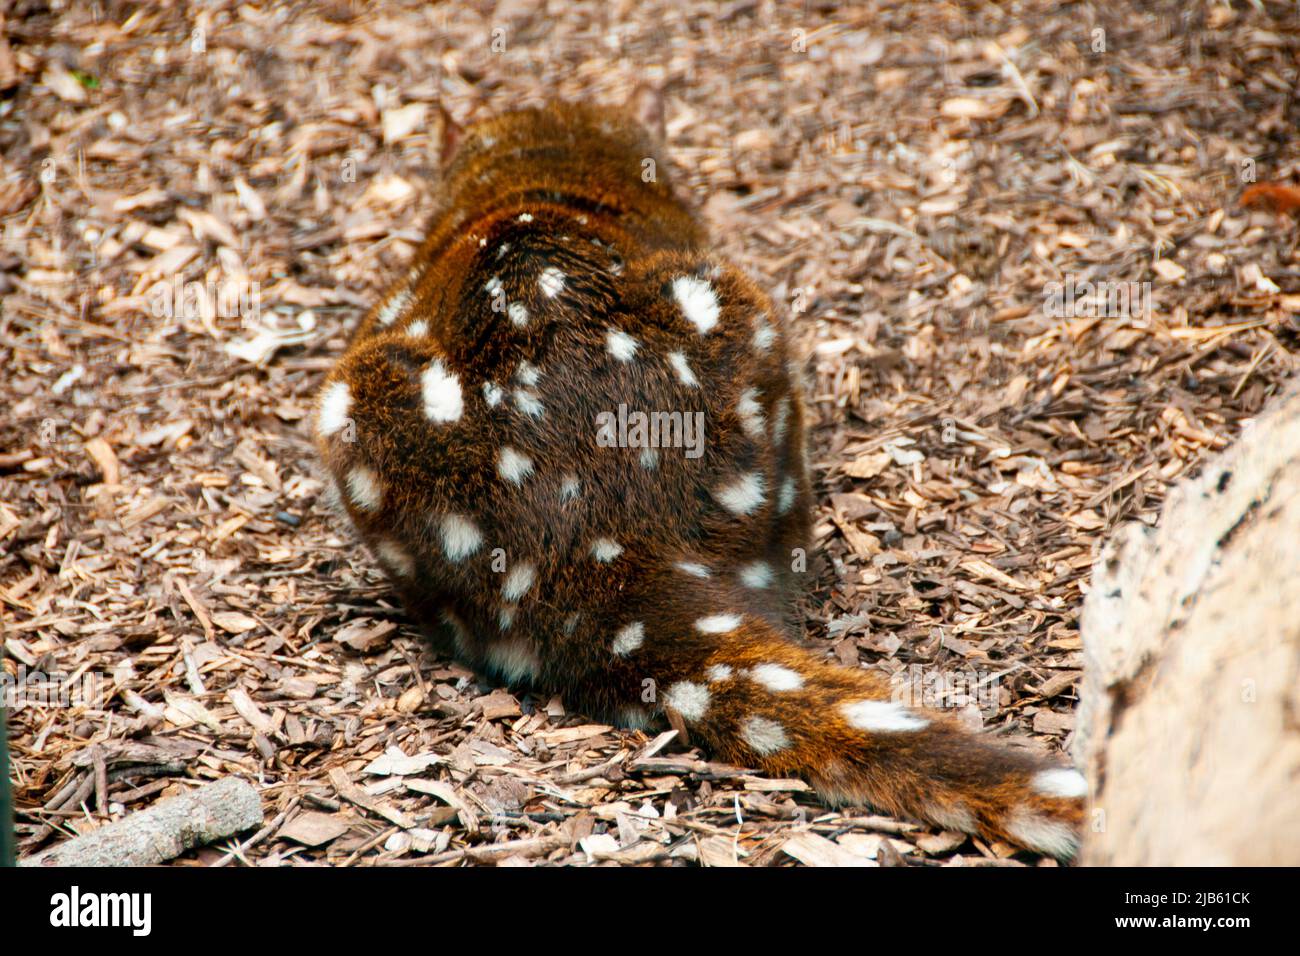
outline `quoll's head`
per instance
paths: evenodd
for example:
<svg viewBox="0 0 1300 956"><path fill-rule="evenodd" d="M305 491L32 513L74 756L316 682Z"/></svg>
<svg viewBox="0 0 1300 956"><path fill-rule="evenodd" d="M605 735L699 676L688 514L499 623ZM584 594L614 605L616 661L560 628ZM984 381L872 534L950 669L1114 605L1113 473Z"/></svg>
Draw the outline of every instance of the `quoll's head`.
<svg viewBox="0 0 1300 956"><path fill-rule="evenodd" d="M441 133L440 154L443 167L451 175L474 162L475 158L521 148L542 152L549 148L583 150L615 146L643 155L659 154L665 142L664 100L661 91L647 84L639 84L622 105L606 105L552 101L543 106L501 112L460 125L441 107Z"/></svg>
<svg viewBox="0 0 1300 956"><path fill-rule="evenodd" d="M690 234L692 230L676 219L681 204L671 189L672 176L664 147L664 103L659 91L641 86L620 106L554 101L543 106L507 111L475 121L462 128L443 112L441 147L443 174L440 189L446 207L470 215L506 195L517 196L524 202L544 203L575 195L587 196L595 208L617 210L619 214L672 223L674 229Z"/></svg>

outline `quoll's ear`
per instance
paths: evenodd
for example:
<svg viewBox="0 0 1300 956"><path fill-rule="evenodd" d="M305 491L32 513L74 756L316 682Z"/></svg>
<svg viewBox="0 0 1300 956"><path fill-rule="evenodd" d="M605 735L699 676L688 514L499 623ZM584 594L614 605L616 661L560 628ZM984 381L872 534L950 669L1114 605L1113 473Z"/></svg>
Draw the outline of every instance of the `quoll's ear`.
<svg viewBox="0 0 1300 956"><path fill-rule="evenodd" d="M444 169L451 163L464 135L464 128L454 120L450 114L440 103L437 108L440 120L439 143L439 161Z"/></svg>
<svg viewBox="0 0 1300 956"><path fill-rule="evenodd" d="M661 90L648 83L638 83L627 100L625 108L647 131L656 141L661 143L666 139L664 98Z"/></svg>

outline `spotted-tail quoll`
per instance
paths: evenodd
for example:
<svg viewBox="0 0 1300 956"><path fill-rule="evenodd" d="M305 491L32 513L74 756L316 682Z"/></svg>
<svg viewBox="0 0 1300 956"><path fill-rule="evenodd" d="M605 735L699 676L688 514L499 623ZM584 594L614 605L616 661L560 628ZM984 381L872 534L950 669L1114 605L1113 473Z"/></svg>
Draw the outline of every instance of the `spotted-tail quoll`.
<svg viewBox="0 0 1300 956"><path fill-rule="evenodd" d="M665 719L720 759L780 776L801 775L831 804L860 804L1065 858L1074 852L1086 788L1081 774L963 730L950 716L894 700L888 681L869 670L836 665L798 645L787 618L799 552L809 541L811 500L801 376L781 316L750 278L711 251L699 221L670 187L661 152L662 103L654 92L642 90L622 109L560 103L506 113L445 134L447 153L429 231L411 266L366 316L322 390L316 417L317 442L348 514L414 617L446 651L483 674L562 695L569 708L632 728Z"/></svg>

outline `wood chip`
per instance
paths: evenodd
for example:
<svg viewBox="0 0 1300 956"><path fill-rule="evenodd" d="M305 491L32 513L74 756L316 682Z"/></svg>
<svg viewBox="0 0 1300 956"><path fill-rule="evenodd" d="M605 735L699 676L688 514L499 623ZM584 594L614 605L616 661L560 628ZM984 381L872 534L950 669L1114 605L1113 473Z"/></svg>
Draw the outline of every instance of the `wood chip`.
<svg viewBox="0 0 1300 956"><path fill-rule="evenodd" d="M230 611L228 612L219 612L211 615L211 622L228 633L239 634L249 631L258 626L258 620L242 612Z"/></svg>
<svg viewBox="0 0 1300 956"><path fill-rule="evenodd" d="M103 437L96 437L86 442L83 447L86 453L94 462L100 473L103 483L109 485L119 485L121 478L120 465L117 457L112 448Z"/></svg>
<svg viewBox="0 0 1300 956"><path fill-rule="evenodd" d="M872 861L849 851L820 835L810 832L798 833L780 846L783 852L808 866L823 867L854 867L873 866Z"/></svg>
<svg viewBox="0 0 1300 956"><path fill-rule="evenodd" d="M278 832L277 836L310 847L321 846L334 840L346 833L350 826L350 822L339 815L308 811L299 814L285 824Z"/></svg>

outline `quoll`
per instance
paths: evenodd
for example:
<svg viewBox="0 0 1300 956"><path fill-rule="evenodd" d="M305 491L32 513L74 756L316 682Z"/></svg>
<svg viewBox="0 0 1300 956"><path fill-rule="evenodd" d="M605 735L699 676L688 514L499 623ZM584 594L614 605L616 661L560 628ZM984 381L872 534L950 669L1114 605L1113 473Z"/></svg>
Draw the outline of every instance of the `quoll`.
<svg viewBox="0 0 1300 956"><path fill-rule="evenodd" d="M811 493L806 460L803 386L782 317L751 280L710 250L702 225L672 189L662 160L662 102L643 89L622 109L563 103L505 113L461 129L448 124L443 176L428 233L411 266L365 317L321 391L315 422L317 443L348 515L418 622L448 654L506 682L560 693L570 709L639 729L664 718L718 758L778 776L802 775L829 804L860 804L1061 857L1074 853L1086 789L1081 774L962 730L950 715L897 701L880 675L831 663L797 644L789 617L798 553L809 545ZM696 449L672 447L691 423L703 424Z"/></svg>

